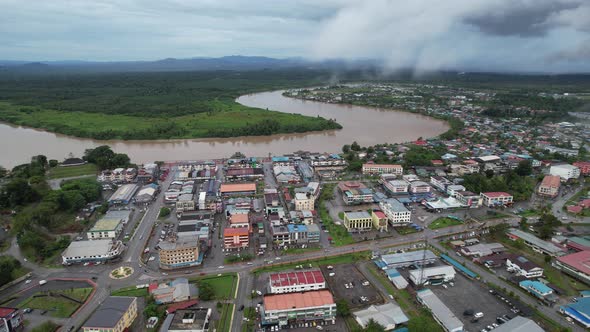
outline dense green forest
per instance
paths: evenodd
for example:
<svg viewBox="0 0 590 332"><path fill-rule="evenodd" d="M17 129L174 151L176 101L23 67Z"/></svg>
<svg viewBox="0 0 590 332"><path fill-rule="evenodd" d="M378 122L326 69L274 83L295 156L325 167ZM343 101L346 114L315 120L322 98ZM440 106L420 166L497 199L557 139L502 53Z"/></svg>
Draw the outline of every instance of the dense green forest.
<svg viewBox="0 0 590 332"><path fill-rule="evenodd" d="M234 99L243 94L323 82L329 78L328 72L308 70L227 71L144 73L23 75L10 75L0 76L0 120L20 125L24 125L75 136L99 139L142 139L175 138L224 137L301 132L342 128L333 120L252 108L238 104Z"/></svg>

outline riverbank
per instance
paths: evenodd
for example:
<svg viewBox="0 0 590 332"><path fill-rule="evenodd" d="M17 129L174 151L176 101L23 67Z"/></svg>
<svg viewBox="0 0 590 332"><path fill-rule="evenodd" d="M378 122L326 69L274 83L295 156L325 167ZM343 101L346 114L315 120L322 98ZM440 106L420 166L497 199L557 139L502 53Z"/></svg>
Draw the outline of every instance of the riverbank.
<svg viewBox="0 0 590 332"><path fill-rule="evenodd" d="M265 136L277 134L300 133L314 131L341 129L341 125L332 120L328 120L320 117L312 117L248 107L239 104L233 101L213 101L211 112L173 117L143 117L124 115L82 112L70 112L27 106L16 105L5 102L0 102L0 120L11 124L35 128L76 137L104 140L118 139L123 140L185 139L198 138L253 136Z"/></svg>

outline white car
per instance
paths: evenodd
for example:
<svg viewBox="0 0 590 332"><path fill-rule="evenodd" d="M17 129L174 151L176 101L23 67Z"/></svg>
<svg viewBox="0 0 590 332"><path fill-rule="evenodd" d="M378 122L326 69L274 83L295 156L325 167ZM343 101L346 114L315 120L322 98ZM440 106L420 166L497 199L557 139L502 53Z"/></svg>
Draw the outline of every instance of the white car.
<svg viewBox="0 0 590 332"><path fill-rule="evenodd" d="M219 266L218 269L223 269L225 267L223 266Z"/></svg>
<svg viewBox="0 0 590 332"><path fill-rule="evenodd" d="M29 278L28 280L25 281L25 284L28 284L32 282Z"/></svg>

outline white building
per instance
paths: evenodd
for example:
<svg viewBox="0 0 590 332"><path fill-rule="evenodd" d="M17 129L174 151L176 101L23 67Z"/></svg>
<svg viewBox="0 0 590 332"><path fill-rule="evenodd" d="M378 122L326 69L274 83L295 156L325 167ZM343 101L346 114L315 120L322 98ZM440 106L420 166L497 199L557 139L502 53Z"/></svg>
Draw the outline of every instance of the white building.
<svg viewBox="0 0 590 332"><path fill-rule="evenodd" d="M523 276L527 278L534 278L543 277L544 269L522 256L508 257L506 261L506 266L507 270L511 272L515 272L517 276Z"/></svg>
<svg viewBox="0 0 590 332"><path fill-rule="evenodd" d="M385 215L392 226L402 226L411 223L411 213L402 203L395 199L387 199L379 203L381 209Z"/></svg>
<svg viewBox="0 0 590 332"><path fill-rule="evenodd" d="M77 264L89 262L104 262L116 258L122 253L124 247L121 241L114 241L107 239L102 239L100 240L95 240L75 241L71 242L67 249L62 254L62 263L65 265Z"/></svg>
<svg viewBox="0 0 590 332"><path fill-rule="evenodd" d="M568 164L562 164L560 165L555 165L551 166L549 171L550 175L553 175L560 176L561 180L565 182L569 180L570 179L575 179L579 178L580 174L580 170L578 167Z"/></svg>
<svg viewBox="0 0 590 332"><path fill-rule="evenodd" d="M417 300L429 309L437 322L443 327L445 331L450 332L460 332L464 331L464 325L442 301L429 289L423 289L418 291L417 292Z"/></svg>
<svg viewBox="0 0 590 332"><path fill-rule="evenodd" d="M299 211L306 210L314 210L314 205L315 201L314 197L310 194L302 193L295 193L295 197L294 202L295 206L295 210Z"/></svg>
<svg viewBox="0 0 590 332"><path fill-rule="evenodd" d="M300 292L324 289L326 288L326 282L321 271L319 270L305 270L307 271L283 272L271 273L269 276L269 289L272 294L278 294Z"/></svg>
<svg viewBox="0 0 590 332"><path fill-rule="evenodd" d="M386 174L403 175L403 168L401 165L393 164L377 164L367 163L362 165L362 174Z"/></svg>
<svg viewBox="0 0 590 332"><path fill-rule="evenodd" d="M457 193L459 192L463 192L467 189L464 186L460 185L448 185L446 189L446 193L451 197L456 197Z"/></svg>
<svg viewBox="0 0 590 332"><path fill-rule="evenodd" d="M389 302L380 306L372 305L365 309L353 312L356 321L362 328L366 328L370 320L372 320L383 326L385 331L393 330L397 325L407 323L409 319L403 312L399 306L393 303Z"/></svg>
<svg viewBox="0 0 590 332"><path fill-rule="evenodd" d="M431 193L432 188L428 183L421 181L415 181L410 183L410 190L409 188L410 193L415 194Z"/></svg>
<svg viewBox="0 0 590 332"><path fill-rule="evenodd" d="M426 268L421 268L414 270L409 271L409 277L415 286L416 285L428 284L448 282L454 280L456 272L452 266L445 265L443 266L432 267Z"/></svg>
<svg viewBox="0 0 590 332"><path fill-rule="evenodd" d="M513 196L508 193L504 192L488 192L482 193L480 195L481 204L488 207L506 206L513 203Z"/></svg>
<svg viewBox="0 0 590 332"><path fill-rule="evenodd" d="M447 179L443 177L438 176L434 176L430 178L430 184L437 189L442 192L446 192L447 185L448 186L452 184L452 182Z"/></svg>
<svg viewBox="0 0 590 332"><path fill-rule="evenodd" d="M383 185L387 191L388 190L391 194L405 194L408 192L409 184L407 181L403 180L391 180L389 181L384 181Z"/></svg>

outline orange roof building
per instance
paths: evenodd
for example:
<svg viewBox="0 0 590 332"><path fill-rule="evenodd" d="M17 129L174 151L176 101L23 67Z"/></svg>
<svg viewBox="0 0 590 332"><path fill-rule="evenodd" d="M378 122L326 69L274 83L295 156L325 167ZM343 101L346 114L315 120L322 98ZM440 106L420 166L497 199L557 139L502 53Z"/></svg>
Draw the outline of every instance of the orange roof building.
<svg viewBox="0 0 590 332"><path fill-rule="evenodd" d="M233 195L237 196L242 195L251 195L256 194L256 183L236 183L238 184L230 183L225 183L221 185L220 190L221 195Z"/></svg>
<svg viewBox="0 0 590 332"><path fill-rule="evenodd" d="M238 249L247 248L249 245L249 231L247 227L240 227L238 228L225 228L223 232L224 238L224 249Z"/></svg>
<svg viewBox="0 0 590 332"><path fill-rule="evenodd" d="M332 294L327 290L315 290L306 292L268 295L264 296L262 314L262 325L269 325L277 324L280 326L287 325L293 319L306 322L315 321L319 323L324 322L331 322L335 319L336 313L336 306Z"/></svg>
<svg viewBox="0 0 590 332"><path fill-rule="evenodd" d="M551 197L555 197L558 195L561 183L561 178L557 175L546 175L538 188L538 194L542 196Z"/></svg>

